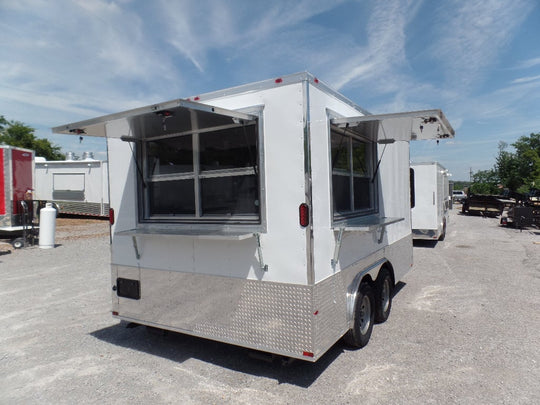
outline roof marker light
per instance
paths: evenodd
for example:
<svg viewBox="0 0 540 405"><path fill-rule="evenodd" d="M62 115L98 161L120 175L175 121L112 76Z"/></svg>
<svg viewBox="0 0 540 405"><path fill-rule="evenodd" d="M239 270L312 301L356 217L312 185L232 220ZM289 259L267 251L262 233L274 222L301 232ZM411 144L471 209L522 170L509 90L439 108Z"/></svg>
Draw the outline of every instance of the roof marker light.
<svg viewBox="0 0 540 405"><path fill-rule="evenodd" d="M314 358L312 357L314 357L314 353L305 351L303 352L303 356L308 357Z"/></svg>
<svg viewBox="0 0 540 405"><path fill-rule="evenodd" d="M195 97L194 98L195 102L196 101L200 100L200 98L201 97L197 96Z"/></svg>
<svg viewBox="0 0 540 405"><path fill-rule="evenodd" d="M278 84L283 82L283 79L281 78L277 78L276 80L275 78L275 83L277 83Z"/></svg>
<svg viewBox="0 0 540 405"><path fill-rule="evenodd" d="M319 79L315 77L314 79L314 83L318 84L319 83Z"/></svg>

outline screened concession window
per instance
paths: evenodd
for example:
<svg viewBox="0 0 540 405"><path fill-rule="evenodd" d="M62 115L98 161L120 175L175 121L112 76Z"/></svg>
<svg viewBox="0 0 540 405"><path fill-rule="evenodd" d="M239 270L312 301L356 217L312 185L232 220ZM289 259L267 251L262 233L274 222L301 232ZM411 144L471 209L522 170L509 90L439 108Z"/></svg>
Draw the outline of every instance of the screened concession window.
<svg viewBox="0 0 540 405"><path fill-rule="evenodd" d="M336 127L332 127L331 132L332 187L333 209L334 219L370 214L376 211L376 181L373 180L376 149L376 144L366 139L362 139Z"/></svg>
<svg viewBox="0 0 540 405"><path fill-rule="evenodd" d="M192 110L187 115L184 109L177 111L173 109L165 115L149 114L132 120L132 127L139 142L138 164L141 172L139 188L142 210L142 220L150 221L197 222L218 222L258 223L260 219L259 137L258 120L226 116L209 112Z"/></svg>
<svg viewBox="0 0 540 405"><path fill-rule="evenodd" d="M386 145L401 141L409 141L419 139L446 139L454 136L454 131L441 110L424 110L400 113L373 115L365 115L354 117L331 118L332 190L334 219L360 216L377 212L377 144L383 145L380 158L382 159Z"/></svg>

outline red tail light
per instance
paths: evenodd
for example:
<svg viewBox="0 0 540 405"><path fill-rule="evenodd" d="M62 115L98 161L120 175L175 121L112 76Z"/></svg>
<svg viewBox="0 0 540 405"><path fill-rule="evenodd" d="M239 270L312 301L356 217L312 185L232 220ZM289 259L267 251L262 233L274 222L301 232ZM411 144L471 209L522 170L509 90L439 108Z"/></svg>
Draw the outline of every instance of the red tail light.
<svg viewBox="0 0 540 405"><path fill-rule="evenodd" d="M307 227L309 224L309 208L307 204L306 203L302 203L299 207L299 222L302 227Z"/></svg>
<svg viewBox="0 0 540 405"><path fill-rule="evenodd" d="M109 210L109 219L110 225L114 225L115 219L114 210L115 209L111 208Z"/></svg>

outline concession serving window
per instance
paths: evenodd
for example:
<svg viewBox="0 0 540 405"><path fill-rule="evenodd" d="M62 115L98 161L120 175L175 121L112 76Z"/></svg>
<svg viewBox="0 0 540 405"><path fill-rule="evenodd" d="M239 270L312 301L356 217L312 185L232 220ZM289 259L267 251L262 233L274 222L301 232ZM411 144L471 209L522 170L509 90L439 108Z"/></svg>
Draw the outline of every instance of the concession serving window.
<svg viewBox="0 0 540 405"><path fill-rule="evenodd" d="M188 106L182 106L135 116L129 119L133 136L122 139L135 144L138 170L139 209L141 222L215 223L240 224L261 222L261 134L258 115L247 114L215 108L202 104L192 103Z"/></svg>

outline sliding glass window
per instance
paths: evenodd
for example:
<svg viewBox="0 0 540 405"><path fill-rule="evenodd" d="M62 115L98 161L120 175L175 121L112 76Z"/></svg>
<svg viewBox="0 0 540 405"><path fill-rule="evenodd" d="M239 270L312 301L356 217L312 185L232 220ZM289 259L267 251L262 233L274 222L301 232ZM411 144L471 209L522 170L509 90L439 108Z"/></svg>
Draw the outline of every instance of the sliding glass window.
<svg viewBox="0 0 540 405"><path fill-rule="evenodd" d="M260 222L259 152L257 124L251 124L177 135L171 134L142 140L139 157L145 181L139 187L142 192L143 220L149 221L153 220L179 222Z"/></svg>
<svg viewBox="0 0 540 405"><path fill-rule="evenodd" d="M373 178L376 159L376 144L356 137L332 126L331 135L332 188L333 209L334 219L344 218L365 215L376 212L376 193L377 181Z"/></svg>

